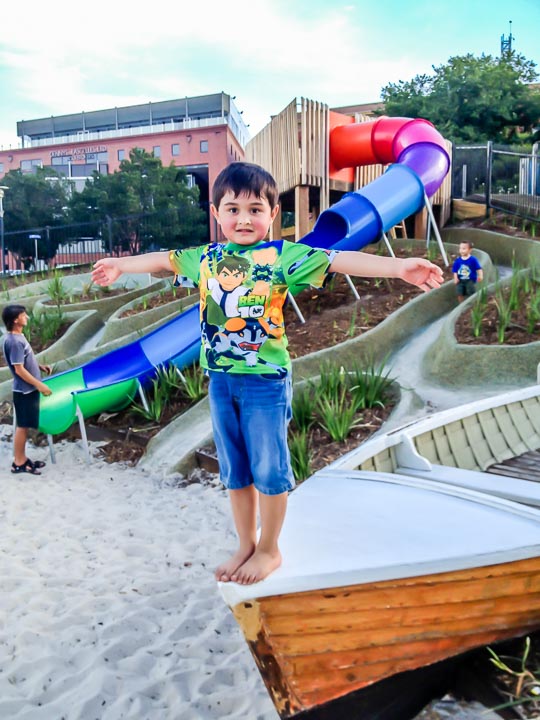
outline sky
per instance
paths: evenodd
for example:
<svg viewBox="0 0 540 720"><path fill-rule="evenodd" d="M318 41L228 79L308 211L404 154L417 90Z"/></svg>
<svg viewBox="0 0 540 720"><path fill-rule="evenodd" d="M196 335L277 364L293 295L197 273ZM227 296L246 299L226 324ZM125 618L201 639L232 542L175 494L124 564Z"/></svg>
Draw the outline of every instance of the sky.
<svg viewBox="0 0 540 720"><path fill-rule="evenodd" d="M454 0L447 2L416 0L271 0L164 0L120 2L101 0L80 4L67 0L26 0L23 10L15 1L0 3L0 148L18 147L16 121L222 92L236 97L235 102L253 136L294 99L303 97L336 107L378 101L383 86L433 72L432 67L446 64L450 57L470 53L474 55L500 55L501 36L513 35L512 48L540 66L540 1Z"/></svg>

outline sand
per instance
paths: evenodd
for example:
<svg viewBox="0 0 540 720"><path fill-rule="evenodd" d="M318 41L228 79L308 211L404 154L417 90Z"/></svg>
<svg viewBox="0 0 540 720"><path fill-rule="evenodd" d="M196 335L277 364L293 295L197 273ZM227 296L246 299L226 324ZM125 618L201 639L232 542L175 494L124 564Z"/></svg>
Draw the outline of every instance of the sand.
<svg viewBox="0 0 540 720"><path fill-rule="evenodd" d="M237 625L218 592L212 570L236 545L226 494L214 476L201 476L201 482L182 486L182 476L158 476L119 464L109 465L96 456L88 466L81 444L64 442L56 444L57 464L51 465L46 448L29 448L30 457L49 461L41 476L11 474L11 426L0 426L0 719L5 720L213 720L239 717L245 720L278 720L276 713ZM91 444L93 456L98 446Z"/></svg>

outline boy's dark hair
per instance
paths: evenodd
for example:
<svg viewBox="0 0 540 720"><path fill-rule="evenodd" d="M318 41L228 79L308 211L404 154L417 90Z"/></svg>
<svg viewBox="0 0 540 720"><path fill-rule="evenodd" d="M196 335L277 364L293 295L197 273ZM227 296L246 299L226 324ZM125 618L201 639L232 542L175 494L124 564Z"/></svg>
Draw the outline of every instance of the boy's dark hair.
<svg viewBox="0 0 540 720"><path fill-rule="evenodd" d="M24 306L15 304L5 306L2 312L2 319L7 330L11 332L13 328L14 323L17 318L21 313L26 312L26 308Z"/></svg>
<svg viewBox="0 0 540 720"><path fill-rule="evenodd" d="M219 274L222 270L226 268L230 271L238 271L246 275L250 267L250 262L246 258L242 258L237 256L227 256L217 263L217 273Z"/></svg>
<svg viewBox="0 0 540 720"><path fill-rule="evenodd" d="M237 197L242 194L252 193L258 198L264 196L268 201L272 210L278 204L279 194L276 182L271 174L258 165L245 162L235 162L230 164L221 171L214 182L212 193L212 202L217 210L225 193L231 191Z"/></svg>
<svg viewBox="0 0 540 720"><path fill-rule="evenodd" d="M468 240L462 240L461 239L460 244L464 244L468 245L469 249L471 249L473 248L473 244L472 241Z"/></svg>

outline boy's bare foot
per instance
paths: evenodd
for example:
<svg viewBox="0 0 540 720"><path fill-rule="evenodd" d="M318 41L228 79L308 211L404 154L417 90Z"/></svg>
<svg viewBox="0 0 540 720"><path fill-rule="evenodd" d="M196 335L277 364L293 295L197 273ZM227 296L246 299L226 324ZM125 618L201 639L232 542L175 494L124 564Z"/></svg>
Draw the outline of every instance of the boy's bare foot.
<svg viewBox="0 0 540 720"><path fill-rule="evenodd" d="M215 572L215 577L217 581L226 582L230 581L232 576L253 554L255 550L255 544L254 544L248 548L239 548L235 554L227 561L218 566Z"/></svg>
<svg viewBox="0 0 540 720"><path fill-rule="evenodd" d="M230 576L230 580L237 583L246 585L255 583L264 579L281 565L282 561L282 557L279 551L271 553L257 549L246 562L242 565Z"/></svg>

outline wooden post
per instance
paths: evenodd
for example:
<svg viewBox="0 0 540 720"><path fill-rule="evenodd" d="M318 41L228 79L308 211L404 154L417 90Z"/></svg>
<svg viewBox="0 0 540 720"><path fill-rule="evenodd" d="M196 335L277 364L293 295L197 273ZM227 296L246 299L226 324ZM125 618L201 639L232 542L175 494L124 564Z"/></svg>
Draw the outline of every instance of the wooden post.
<svg viewBox="0 0 540 720"><path fill-rule="evenodd" d="M270 240L277 240L282 238L282 215L281 204L280 204L278 212L273 222L270 227L270 235L269 233Z"/></svg>
<svg viewBox="0 0 540 720"><path fill-rule="evenodd" d="M295 240L298 241L310 231L309 212L309 186L305 185L295 187Z"/></svg>
<svg viewBox="0 0 540 720"><path fill-rule="evenodd" d="M421 211L416 214L414 220L414 238L419 239L423 239L426 237L427 229L427 211L425 207Z"/></svg>

